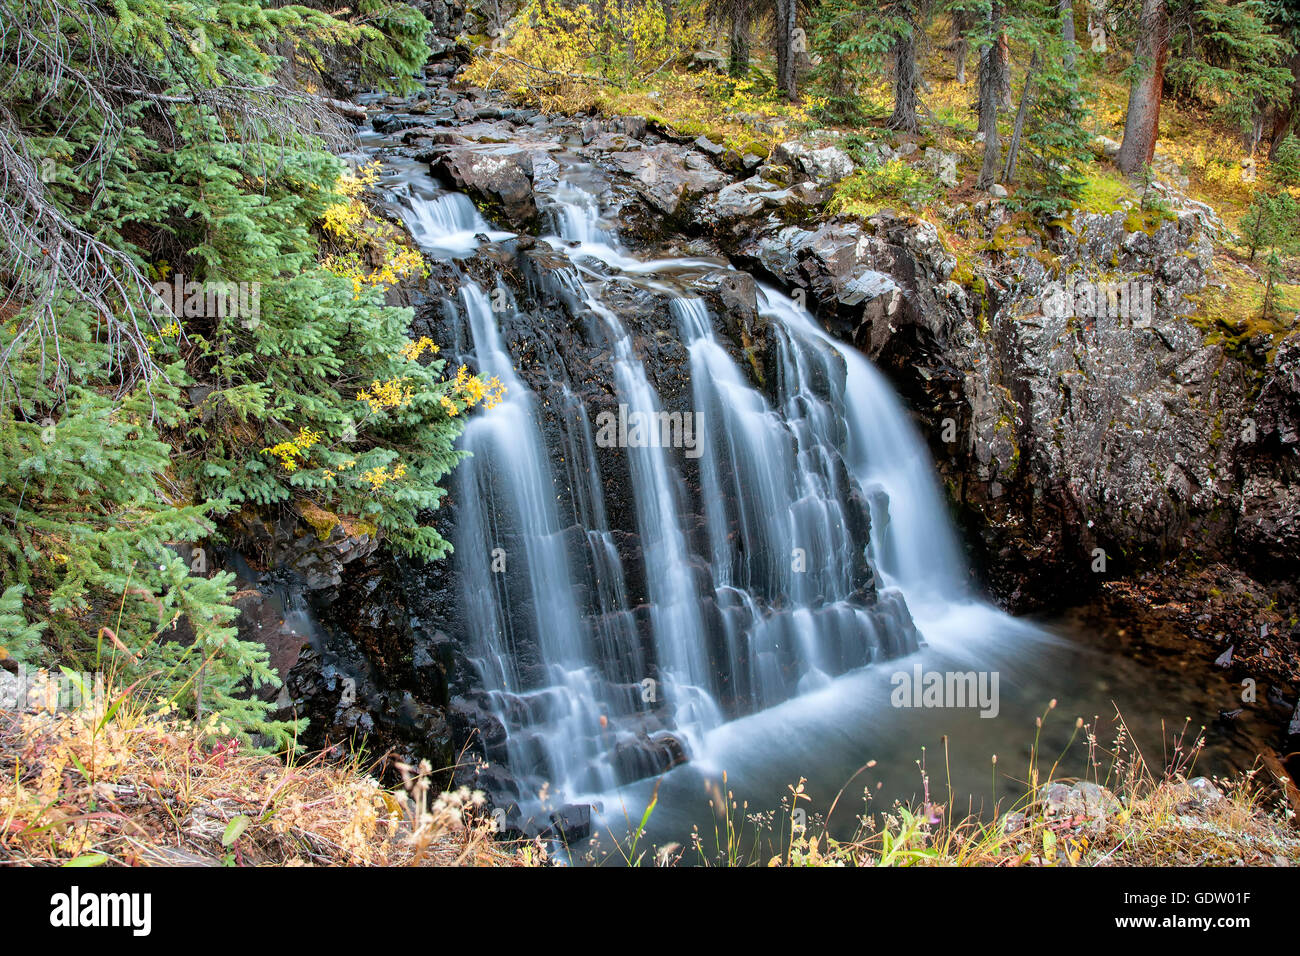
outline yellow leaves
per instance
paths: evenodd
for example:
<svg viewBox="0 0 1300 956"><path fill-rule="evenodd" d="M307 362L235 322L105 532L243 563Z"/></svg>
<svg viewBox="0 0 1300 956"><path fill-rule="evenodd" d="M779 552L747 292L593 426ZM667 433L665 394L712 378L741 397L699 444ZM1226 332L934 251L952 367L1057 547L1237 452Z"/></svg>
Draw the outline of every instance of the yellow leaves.
<svg viewBox="0 0 1300 956"><path fill-rule="evenodd" d="M398 462L388 471L385 466L376 466L362 473L360 477L371 486L372 490L378 490L389 482L399 480L405 476L407 470L404 464Z"/></svg>
<svg viewBox="0 0 1300 956"><path fill-rule="evenodd" d="M455 379L451 382L452 394L440 396L439 401L449 417L454 417L461 412L482 404L485 409L492 409L502 401L506 392L506 388L495 375L485 381L478 376L469 373L467 366L463 365L458 369Z"/></svg>
<svg viewBox="0 0 1300 956"><path fill-rule="evenodd" d="M511 91L523 98L546 104L552 109L561 104L576 105L575 98L601 79L627 81L656 77L671 63L708 44L710 27L703 0L683 0L675 22L669 27L660 4L607 4L599 17L591 3L580 3L569 6L530 0L514 21L518 25L502 52L511 59L495 56L496 51L488 51L468 69L468 81Z"/></svg>
<svg viewBox="0 0 1300 956"><path fill-rule="evenodd" d="M405 407L410 404L414 393L406 377L382 382L375 380L368 389L362 389L356 393L356 400L366 402L374 413L382 412L388 409Z"/></svg>
<svg viewBox="0 0 1300 956"><path fill-rule="evenodd" d="M367 187L372 186L378 182L382 166L381 162L377 159L359 167L354 173L343 173L335 183L335 190L347 199L352 200L358 199Z"/></svg>
<svg viewBox="0 0 1300 956"><path fill-rule="evenodd" d="M347 459L332 468L324 468L321 475L328 481L334 481L340 474L349 470L356 466L356 459Z"/></svg>
<svg viewBox="0 0 1300 956"><path fill-rule="evenodd" d="M400 349L400 355L410 361L417 361L425 351L429 351L431 355L436 355L439 351L439 347L427 336L423 336L417 340L411 341Z"/></svg>
<svg viewBox="0 0 1300 956"><path fill-rule="evenodd" d="M350 239L368 217L368 210L360 198L365 189L378 181L380 164L378 160L359 168L356 174L345 173L336 181L334 189L344 200L328 207L322 215L321 226L325 232L339 239Z"/></svg>
<svg viewBox="0 0 1300 956"><path fill-rule="evenodd" d="M340 250L322 259L322 265L335 275L351 280L354 297L360 297L366 286L391 287L409 277L428 275L428 267L421 253L410 245L394 225L374 216L362 197L365 189L378 181L381 165L377 160L359 168L355 174L344 174L336 181L334 190L341 198L322 212L319 225L326 238L333 241Z"/></svg>
<svg viewBox="0 0 1300 956"><path fill-rule="evenodd" d="M333 274L351 281L354 298L359 297L367 286L384 288L391 287L410 277L428 275L428 266L421 254L403 241L391 225L384 224L363 237L350 236L348 241L362 248L368 248L380 254L380 264L372 269L366 267L357 251L326 256L321 262L322 266Z"/></svg>
<svg viewBox="0 0 1300 956"><path fill-rule="evenodd" d="M173 321L159 329L157 335L150 333L146 333L145 337L147 342L156 343L165 339L178 339L181 334L181 329L179 323L174 320ZM152 346L150 346L149 350L152 355Z"/></svg>
<svg viewBox="0 0 1300 956"><path fill-rule="evenodd" d="M349 239L362 223L366 215L365 206L358 201L352 200L331 205L322 213L321 226L324 231L336 238Z"/></svg>
<svg viewBox="0 0 1300 956"><path fill-rule="evenodd" d="M299 466L300 461L305 461L311 448L320 442L323 435L303 426L294 438L276 444L262 449L262 453L271 455L279 459L282 467L288 472L296 471Z"/></svg>

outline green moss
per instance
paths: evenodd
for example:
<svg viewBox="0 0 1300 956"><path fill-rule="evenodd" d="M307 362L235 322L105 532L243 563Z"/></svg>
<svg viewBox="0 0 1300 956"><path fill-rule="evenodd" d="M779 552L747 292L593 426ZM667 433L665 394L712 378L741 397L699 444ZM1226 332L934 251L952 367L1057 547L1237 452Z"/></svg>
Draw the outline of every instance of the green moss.
<svg viewBox="0 0 1300 956"><path fill-rule="evenodd" d="M1175 218L1171 212L1165 209L1157 207L1140 208L1136 206L1130 209L1125 217L1124 226L1126 232L1142 232L1148 235L1153 235L1164 222L1173 220Z"/></svg>
<svg viewBox="0 0 1300 956"><path fill-rule="evenodd" d="M1086 168L1087 173L1078 203L1078 209L1088 213L1110 214L1137 203L1137 195L1121 175L1106 170L1094 164Z"/></svg>

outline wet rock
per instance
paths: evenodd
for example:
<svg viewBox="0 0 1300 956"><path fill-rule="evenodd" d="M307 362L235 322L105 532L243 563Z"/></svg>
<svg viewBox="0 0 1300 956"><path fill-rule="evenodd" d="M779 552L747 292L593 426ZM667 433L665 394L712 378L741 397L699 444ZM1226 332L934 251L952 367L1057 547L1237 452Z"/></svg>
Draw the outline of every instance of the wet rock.
<svg viewBox="0 0 1300 956"><path fill-rule="evenodd" d="M538 213L534 198L532 157L529 151L521 148L503 147L495 150L470 147L452 147L443 151L432 163L432 170L436 175L479 200L506 223L517 229L528 230L535 226Z"/></svg>
<svg viewBox="0 0 1300 956"><path fill-rule="evenodd" d="M624 151L632 151L642 148L642 143L623 133L613 132L602 132L593 138L589 145L591 149L611 152Z"/></svg>
<svg viewBox="0 0 1300 956"><path fill-rule="evenodd" d="M723 188L730 178L697 153L667 144L661 144L639 150L611 153L609 159L614 167L631 178L638 193L648 204L670 218L682 211L683 204Z"/></svg>
<svg viewBox="0 0 1300 956"><path fill-rule="evenodd" d="M642 735L620 741L609 756L620 780L631 781L662 774L688 760L687 751L683 743L672 733L662 733L654 736Z"/></svg>
<svg viewBox="0 0 1300 956"><path fill-rule="evenodd" d="M592 828L592 806L587 804L578 805L568 804L551 814L552 834L566 844L571 845L589 836Z"/></svg>
<svg viewBox="0 0 1300 956"><path fill-rule="evenodd" d="M414 127L425 125L420 117L404 114L386 114L376 115L372 121L372 126L376 132L387 135Z"/></svg>
<svg viewBox="0 0 1300 956"><path fill-rule="evenodd" d="M341 587L324 592L311 603L311 617L316 623L311 642L287 676L278 703L280 717L310 716L299 741L305 746L318 750L347 749L363 738L372 753L389 755L383 770L390 772L395 761L415 764L426 758L438 769L453 765L452 731L447 719L449 650L445 637L422 627L408 605L402 572L389 555L373 555L347 566Z"/></svg>
<svg viewBox="0 0 1300 956"><path fill-rule="evenodd" d="M705 275L695 285L696 291L709 302L712 314L718 319L723 331L738 350L737 358L741 364L752 368L760 383L766 384L772 379L776 357L772 350L769 320L758 313L757 306L757 285L751 276L743 272L729 270Z"/></svg>
<svg viewBox="0 0 1300 956"><path fill-rule="evenodd" d="M232 603L239 613L236 623L240 640L260 643L266 648L271 666L282 679L290 673L308 642L309 634L297 624L286 618L283 605L271 594L246 589L236 593ZM265 686L256 689L256 693L267 701L275 698L279 688Z"/></svg>

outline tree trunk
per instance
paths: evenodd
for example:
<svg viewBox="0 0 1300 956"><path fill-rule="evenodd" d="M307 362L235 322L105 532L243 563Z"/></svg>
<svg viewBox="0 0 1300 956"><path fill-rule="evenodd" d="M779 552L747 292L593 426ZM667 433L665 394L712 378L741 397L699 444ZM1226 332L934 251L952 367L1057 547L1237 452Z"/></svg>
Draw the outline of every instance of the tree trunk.
<svg viewBox="0 0 1300 956"><path fill-rule="evenodd" d="M955 69L955 78L958 83L964 85L966 81L966 62L968 55L969 44L966 33L969 28L969 17L965 11L957 10L952 13L955 41L954 49Z"/></svg>
<svg viewBox="0 0 1300 956"><path fill-rule="evenodd" d="M1025 123L1032 92L1033 81L1040 64L1039 52L1035 50L1026 74L1020 102L1015 120L1012 136L1009 145L1002 180L1004 185L1012 182L1014 176Z"/></svg>
<svg viewBox="0 0 1300 956"><path fill-rule="evenodd" d="M1072 0L1060 0L1059 7L1062 20L1062 36L1065 48L1064 63L1067 71L1074 72L1076 65L1076 41L1074 17Z"/></svg>
<svg viewBox="0 0 1300 956"><path fill-rule="evenodd" d="M750 48L750 0L732 0L729 54L729 74L733 77L739 78L747 75L749 70Z"/></svg>
<svg viewBox="0 0 1300 956"><path fill-rule="evenodd" d="M1269 159L1273 158L1277 148L1286 136L1293 131L1297 115L1300 114L1300 51L1292 56L1289 67L1295 78L1288 103L1278 105L1274 118L1273 128L1270 136Z"/></svg>
<svg viewBox="0 0 1300 956"><path fill-rule="evenodd" d="M907 34L897 38L894 45L895 65L895 99L893 113L888 124L891 129L913 133L920 131L917 116L917 88L918 82L916 57L917 17L915 7L908 3L902 9L909 28Z"/></svg>
<svg viewBox="0 0 1300 956"><path fill-rule="evenodd" d="M795 55L793 49L793 37L796 24L797 0L776 0L775 9L775 45L777 80L778 87L789 100L797 99L797 75Z"/></svg>
<svg viewBox="0 0 1300 956"><path fill-rule="evenodd" d="M988 189L995 183L999 165L1000 145L997 124L997 114L999 91L999 67L998 44L995 38L992 43L982 48L980 52L979 77L979 105L980 125L985 137L982 167L976 184L978 189ZM989 35L997 38L1001 17L1001 3L993 3L989 11Z"/></svg>
<svg viewBox="0 0 1300 956"><path fill-rule="evenodd" d="M1152 159L1158 134L1158 125L1163 89L1163 77L1168 55L1169 33L1166 0L1142 0L1134 62L1135 74L1130 90L1123 140L1117 159L1118 169L1130 176L1142 170Z"/></svg>
<svg viewBox="0 0 1300 956"><path fill-rule="evenodd" d="M1012 106L1012 93L1009 42L1006 33L1000 33L996 44L997 90L999 108L1008 109Z"/></svg>

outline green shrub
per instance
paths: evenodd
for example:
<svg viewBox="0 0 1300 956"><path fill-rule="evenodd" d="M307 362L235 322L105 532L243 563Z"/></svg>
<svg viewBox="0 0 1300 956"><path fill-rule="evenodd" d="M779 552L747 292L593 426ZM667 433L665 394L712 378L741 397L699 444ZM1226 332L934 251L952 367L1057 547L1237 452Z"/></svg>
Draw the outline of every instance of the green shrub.
<svg viewBox="0 0 1300 956"><path fill-rule="evenodd" d="M118 0L104 9L68 0L0 0L8 56L0 58L0 132L9 145L0 200L0 232L5 300L19 308L0 314L0 650L34 664L110 669L184 711L218 712L236 732L284 745L294 728L268 719L270 708L247 690L278 682L262 644L237 638L232 574L190 566L177 547L220 537L220 517L233 509L291 506L380 533L409 555L439 558L449 545L421 519L443 496L439 481L459 458L453 446L466 410L496 392L464 371L449 381L431 343L408 342L410 311L383 306L383 282L366 283L329 263L339 244L322 225L357 201L342 163L326 148L332 120L285 76L309 76L331 46L347 45L365 75L408 87L427 56L427 21L411 7L386 0L361 0L353 22L314 9L243 0L214 5L190 0ZM148 284L176 278L250 291L257 308L157 310ZM46 61L18 54L27 48L47 50Z"/></svg>
<svg viewBox="0 0 1300 956"><path fill-rule="evenodd" d="M939 192L939 184L933 176L898 159L860 169L836 184L829 208L832 213L868 217L891 203L900 204L916 208L933 199Z"/></svg>

